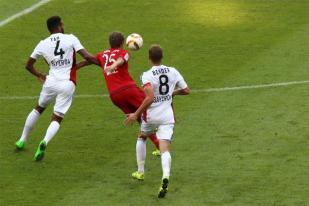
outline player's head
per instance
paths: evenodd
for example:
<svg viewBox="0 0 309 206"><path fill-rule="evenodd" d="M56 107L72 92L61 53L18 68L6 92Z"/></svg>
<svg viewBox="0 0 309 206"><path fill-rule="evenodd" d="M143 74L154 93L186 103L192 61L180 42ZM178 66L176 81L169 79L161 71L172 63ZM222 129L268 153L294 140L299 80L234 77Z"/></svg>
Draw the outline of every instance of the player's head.
<svg viewBox="0 0 309 206"><path fill-rule="evenodd" d="M120 32L112 32L109 36L109 41L111 48L119 48L123 47L124 41L124 35Z"/></svg>
<svg viewBox="0 0 309 206"><path fill-rule="evenodd" d="M160 64L163 58L163 50L161 46L159 45L152 45L149 50L149 58L153 64Z"/></svg>
<svg viewBox="0 0 309 206"><path fill-rule="evenodd" d="M47 27L50 33L64 33L64 25L60 17L58 16L53 16L47 19Z"/></svg>

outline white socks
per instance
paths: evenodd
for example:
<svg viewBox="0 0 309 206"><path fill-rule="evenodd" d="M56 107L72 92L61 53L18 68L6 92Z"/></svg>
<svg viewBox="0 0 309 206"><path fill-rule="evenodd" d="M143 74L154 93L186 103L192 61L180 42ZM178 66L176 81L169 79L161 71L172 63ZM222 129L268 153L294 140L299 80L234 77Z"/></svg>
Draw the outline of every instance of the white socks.
<svg viewBox="0 0 309 206"><path fill-rule="evenodd" d="M144 168L146 156L146 141L144 139L140 138L137 139L136 148L136 156L138 168L138 172L143 173L144 173Z"/></svg>
<svg viewBox="0 0 309 206"><path fill-rule="evenodd" d="M60 124L56 121L52 121L49 126L46 132L46 136L45 134L44 140L46 143L47 145L48 143L55 135L59 129L60 128Z"/></svg>
<svg viewBox="0 0 309 206"><path fill-rule="evenodd" d="M40 113L35 109L33 109L29 114L26 120L22 134L20 138L21 141L27 141L27 139L31 130L33 129L40 116ZM52 121L49 126L45 135L44 140L46 143L47 144L55 135L59 129L60 128L60 124L56 121Z"/></svg>
<svg viewBox="0 0 309 206"><path fill-rule="evenodd" d="M169 178L170 174L171 164L171 156L169 151L165 151L167 152L161 153L161 161L163 173L163 178Z"/></svg>
<svg viewBox="0 0 309 206"><path fill-rule="evenodd" d="M40 114L37 110L33 109L29 114L26 120L22 134L20 140L22 141L26 141L28 137L31 130L32 130L40 116Z"/></svg>
<svg viewBox="0 0 309 206"><path fill-rule="evenodd" d="M146 142L144 139L140 138L137 139L136 148L136 155L138 168L138 172L143 173L144 173L144 168L146 156ZM165 151L164 153L161 153L161 161L163 174L163 178L168 178L170 177L171 161L171 156L169 151Z"/></svg>

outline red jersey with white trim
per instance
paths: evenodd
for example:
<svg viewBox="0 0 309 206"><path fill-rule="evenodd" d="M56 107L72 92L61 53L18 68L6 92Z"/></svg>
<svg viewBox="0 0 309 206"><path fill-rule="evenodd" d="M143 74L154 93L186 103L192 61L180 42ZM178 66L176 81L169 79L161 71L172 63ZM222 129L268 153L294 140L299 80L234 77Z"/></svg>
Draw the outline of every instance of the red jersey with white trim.
<svg viewBox="0 0 309 206"><path fill-rule="evenodd" d="M130 75L128 71L128 66L129 56L128 51L121 48L112 48L108 50L106 50L97 54L97 59L99 60L106 82L107 87L110 94L112 94L131 86L135 86L136 84L132 77ZM119 58L123 58L124 62L124 63L113 71L108 73L103 70L108 66L110 66Z"/></svg>
<svg viewBox="0 0 309 206"><path fill-rule="evenodd" d="M31 58L37 59L42 55L49 66L49 73L47 77L48 81L53 81L72 80L75 84L76 80L76 69L74 68L76 63L75 54L78 50L84 49L77 37L72 34L55 33L50 35L50 36L43 40L38 44L31 55Z"/></svg>

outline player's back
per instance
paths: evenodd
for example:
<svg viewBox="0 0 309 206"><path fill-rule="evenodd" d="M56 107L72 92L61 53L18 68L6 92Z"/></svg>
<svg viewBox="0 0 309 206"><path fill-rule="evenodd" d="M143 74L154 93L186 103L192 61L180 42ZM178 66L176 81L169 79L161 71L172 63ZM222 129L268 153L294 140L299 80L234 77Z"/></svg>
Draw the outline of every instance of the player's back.
<svg viewBox="0 0 309 206"><path fill-rule="evenodd" d="M75 56L75 52L83 48L78 39L72 34L68 34L56 33L57 34L52 34L48 37L40 42L35 49L31 57L35 59L42 55L49 66L49 72L48 79L57 80L69 80L76 81L76 72L74 68L76 61Z"/></svg>
<svg viewBox="0 0 309 206"><path fill-rule="evenodd" d="M129 56L128 51L125 50L121 48L112 48L107 50L106 50L97 54L97 59L99 60L106 82L107 87L110 93L111 94L116 93L116 92L128 87L132 86L136 86L136 84L132 77L130 75L128 70L128 66ZM124 61L124 63L113 71L108 73L104 71L104 67L105 68L112 65L118 58L122 58Z"/></svg>
<svg viewBox="0 0 309 206"><path fill-rule="evenodd" d="M142 75L142 81L144 86L149 83L152 85L154 93L154 101L147 111L147 122L157 124L167 124L175 122L174 117L173 109L171 103L172 105L172 95L175 88L179 83L184 82L183 78L179 72L174 68L163 65L158 66L154 66L149 70Z"/></svg>

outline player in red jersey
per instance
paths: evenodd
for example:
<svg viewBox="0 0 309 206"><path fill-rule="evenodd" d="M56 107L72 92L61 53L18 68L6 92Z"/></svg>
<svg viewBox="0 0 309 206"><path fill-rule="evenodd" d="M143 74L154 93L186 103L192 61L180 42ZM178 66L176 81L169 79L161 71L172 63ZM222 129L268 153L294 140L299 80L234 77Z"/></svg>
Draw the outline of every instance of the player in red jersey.
<svg viewBox="0 0 309 206"><path fill-rule="evenodd" d="M112 32L109 36L109 41L111 48L97 54L97 58L99 62L99 66L101 67L105 78L105 80L112 102L126 114L134 113L139 107L142 103L145 97L144 93L137 85L133 79L130 75L128 71L128 62L130 57L128 51L123 49L124 41L124 37L122 33L118 32ZM155 134L149 137L156 147L158 149L153 152L154 155L160 155L159 146L159 142ZM77 69L91 64L90 62L84 61L77 64Z"/></svg>

